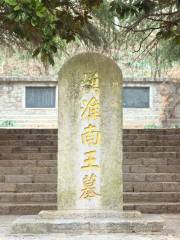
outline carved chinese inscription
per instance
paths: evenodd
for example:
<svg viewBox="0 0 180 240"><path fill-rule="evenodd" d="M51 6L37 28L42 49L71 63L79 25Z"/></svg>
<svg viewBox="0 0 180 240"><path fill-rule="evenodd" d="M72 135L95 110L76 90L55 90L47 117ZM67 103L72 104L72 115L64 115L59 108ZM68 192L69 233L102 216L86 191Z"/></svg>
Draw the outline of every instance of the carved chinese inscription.
<svg viewBox="0 0 180 240"><path fill-rule="evenodd" d="M96 151L88 151L90 152L86 152L85 154L87 158L84 160L84 164L81 168L85 170L99 169L99 165L96 164L96 155L95 157Z"/></svg>
<svg viewBox="0 0 180 240"><path fill-rule="evenodd" d="M92 90L96 93L99 94L99 78L98 73L94 73L88 72L90 73L84 73L84 77L81 82L82 87L88 88Z"/></svg>
<svg viewBox="0 0 180 240"><path fill-rule="evenodd" d="M84 132L82 134L82 143L85 144L92 146L99 145L100 143L101 138L101 134L100 131L98 131L97 127L95 125L89 124L85 129L84 127Z"/></svg>
<svg viewBox="0 0 180 240"><path fill-rule="evenodd" d="M89 199L93 198L99 195L100 194L96 193L96 179L97 177L94 173L90 175L85 175L83 179L83 189L81 190L82 192L82 194L80 198Z"/></svg>
<svg viewBox="0 0 180 240"><path fill-rule="evenodd" d="M94 97L93 96L87 104L87 101L85 100L83 101L84 107L82 107L83 111L81 116L83 120L84 119L94 119L94 120L98 118L99 116L100 118L100 105L99 100L98 100Z"/></svg>
<svg viewBox="0 0 180 240"><path fill-rule="evenodd" d="M81 134L81 144L90 147L89 151L84 152L85 158L82 163L81 170L86 171L86 172L82 179L81 199L91 199L101 195L97 191L97 183L98 177L97 173L100 169L100 164L97 158L97 149L101 142L101 133L99 129L99 123L101 115L100 112L100 105L99 96L100 92L99 87L99 78L98 73L85 73L83 79L81 83L82 88L85 88L85 92L91 95L84 95L82 100L81 113L81 121L86 123L87 125L83 128L83 132Z"/></svg>

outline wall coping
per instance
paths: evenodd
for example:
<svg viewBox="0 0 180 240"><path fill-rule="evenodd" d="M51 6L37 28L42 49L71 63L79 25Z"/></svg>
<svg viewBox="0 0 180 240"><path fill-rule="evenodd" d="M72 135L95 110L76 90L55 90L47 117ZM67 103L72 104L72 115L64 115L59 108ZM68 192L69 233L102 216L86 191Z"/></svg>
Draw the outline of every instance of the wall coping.
<svg viewBox="0 0 180 240"><path fill-rule="evenodd" d="M0 75L0 83L8 82L6 83L15 82L48 82L57 83L58 79L58 76L56 75L52 76L8 76ZM159 78L153 79L155 78L137 77L124 77L124 82L127 83L157 83L168 82L172 82L176 83L179 82L180 84L180 78Z"/></svg>
<svg viewBox="0 0 180 240"><path fill-rule="evenodd" d="M179 82L180 84L180 78L170 78L166 77L158 78L142 77L124 77L124 82L129 83L135 83L133 82L140 83L164 83L162 82L171 83L169 82L173 83L172 82L176 83Z"/></svg>
<svg viewBox="0 0 180 240"><path fill-rule="evenodd" d="M52 82L57 83L57 76L0 76L0 82L4 83L5 82L9 82L7 83L14 82Z"/></svg>

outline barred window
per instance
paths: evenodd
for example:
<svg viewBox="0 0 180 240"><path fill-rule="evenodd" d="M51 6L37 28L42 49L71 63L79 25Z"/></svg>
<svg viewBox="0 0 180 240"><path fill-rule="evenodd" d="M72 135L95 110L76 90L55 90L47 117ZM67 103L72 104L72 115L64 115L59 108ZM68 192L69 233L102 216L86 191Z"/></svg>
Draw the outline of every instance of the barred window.
<svg viewBox="0 0 180 240"><path fill-rule="evenodd" d="M126 108L149 108L150 106L150 91L149 87L124 87L123 90L123 107Z"/></svg>
<svg viewBox="0 0 180 240"><path fill-rule="evenodd" d="M55 108L56 94L56 87L26 87L25 92L25 104L26 108Z"/></svg>

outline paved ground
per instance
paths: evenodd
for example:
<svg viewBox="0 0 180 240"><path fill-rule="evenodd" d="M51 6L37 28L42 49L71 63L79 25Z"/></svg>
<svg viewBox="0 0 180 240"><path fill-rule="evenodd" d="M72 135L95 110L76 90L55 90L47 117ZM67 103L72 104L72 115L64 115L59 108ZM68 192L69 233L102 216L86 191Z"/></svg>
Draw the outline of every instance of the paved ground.
<svg viewBox="0 0 180 240"><path fill-rule="evenodd" d="M169 214L167 215L161 215L165 220L166 224L164 230L161 234L155 234L151 235L147 234L119 234L97 235L88 235L84 234L80 236L69 236L60 234L38 235L11 235L9 231L11 224L18 216L0 216L0 240L180 240L180 214Z"/></svg>

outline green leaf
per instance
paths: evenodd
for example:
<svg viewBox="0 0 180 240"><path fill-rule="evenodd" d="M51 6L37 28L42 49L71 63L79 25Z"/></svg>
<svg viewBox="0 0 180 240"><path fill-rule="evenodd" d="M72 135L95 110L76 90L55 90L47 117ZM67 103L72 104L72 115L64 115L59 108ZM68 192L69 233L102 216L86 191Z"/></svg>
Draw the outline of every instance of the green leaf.
<svg viewBox="0 0 180 240"><path fill-rule="evenodd" d="M5 4L6 3L12 6L16 6L17 4L16 0L5 0Z"/></svg>
<svg viewBox="0 0 180 240"><path fill-rule="evenodd" d="M166 31L162 32L162 38L164 39L168 39L174 36L174 32L170 31Z"/></svg>
<svg viewBox="0 0 180 240"><path fill-rule="evenodd" d="M19 25L15 25L14 29L13 27L13 32L19 36L20 38L24 38L25 36L25 35L21 26Z"/></svg>
<svg viewBox="0 0 180 240"><path fill-rule="evenodd" d="M37 21L35 19L31 19L31 23L33 27L34 25L34 28L37 24Z"/></svg>
<svg viewBox="0 0 180 240"><path fill-rule="evenodd" d="M115 11L117 7L117 3L114 1L113 0L110 4L110 11Z"/></svg>
<svg viewBox="0 0 180 240"><path fill-rule="evenodd" d="M50 53L48 56L49 63L50 63L53 67L55 63L52 55Z"/></svg>
<svg viewBox="0 0 180 240"><path fill-rule="evenodd" d="M37 10L36 14L38 17L43 18L44 16L44 12L38 11Z"/></svg>
<svg viewBox="0 0 180 240"><path fill-rule="evenodd" d="M14 20L16 16L14 13L10 13L12 14L8 14L7 17L9 20Z"/></svg>
<svg viewBox="0 0 180 240"><path fill-rule="evenodd" d="M53 52L56 53L57 51L57 47L53 45L50 47Z"/></svg>
<svg viewBox="0 0 180 240"><path fill-rule="evenodd" d="M176 0L176 6L179 11L180 9L180 0Z"/></svg>
<svg viewBox="0 0 180 240"><path fill-rule="evenodd" d="M180 45L180 35L177 35L174 39L174 41L176 45Z"/></svg>
<svg viewBox="0 0 180 240"><path fill-rule="evenodd" d="M146 13L148 13L152 11L156 5L154 2L155 1L149 0L143 0L141 4L140 3L140 8Z"/></svg>
<svg viewBox="0 0 180 240"><path fill-rule="evenodd" d="M15 11L17 11L21 9L22 8L18 5L17 4L14 8Z"/></svg>
<svg viewBox="0 0 180 240"><path fill-rule="evenodd" d="M38 48L36 48L33 52L32 56L35 57L40 53L41 49L39 46Z"/></svg>

